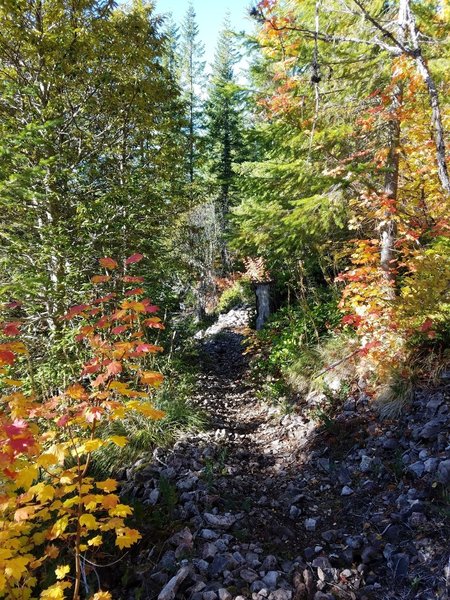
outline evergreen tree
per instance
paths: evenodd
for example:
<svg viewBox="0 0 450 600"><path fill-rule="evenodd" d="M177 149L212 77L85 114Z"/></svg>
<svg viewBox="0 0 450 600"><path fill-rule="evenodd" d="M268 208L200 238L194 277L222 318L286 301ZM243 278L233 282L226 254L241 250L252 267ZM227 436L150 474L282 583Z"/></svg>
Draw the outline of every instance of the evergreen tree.
<svg viewBox="0 0 450 600"><path fill-rule="evenodd" d="M227 17L219 37L214 60L208 100L206 108L208 153L210 173L213 180L221 242L220 241L223 272L228 272L231 265L226 240L228 218L231 205L236 203L235 197L236 187L236 175L235 164L241 162L243 158L243 125L242 112L243 108L242 91L236 80L235 67L239 59L234 38L230 28L229 18Z"/></svg>
<svg viewBox="0 0 450 600"><path fill-rule="evenodd" d="M201 142L202 118L203 101L201 95L205 85L205 76L204 45L199 39L199 33L194 6L190 1L181 29L180 60L180 83L186 108L187 132L187 165L189 182L193 184L198 166L199 154L199 147Z"/></svg>

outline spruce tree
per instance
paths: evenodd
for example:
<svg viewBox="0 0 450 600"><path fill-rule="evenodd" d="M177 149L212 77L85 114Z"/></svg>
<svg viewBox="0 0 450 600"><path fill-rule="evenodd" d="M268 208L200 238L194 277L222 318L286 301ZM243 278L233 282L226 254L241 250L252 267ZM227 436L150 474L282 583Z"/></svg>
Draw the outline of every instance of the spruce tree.
<svg viewBox="0 0 450 600"><path fill-rule="evenodd" d="M199 149L201 139L203 102L201 96L201 91L205 85L205 76L204 45L199 39L199 30L196 20L196 14L192 2L190 2L184 19L181 28L180 61L180 83L186 108L187 134L187 165L189 182L193 185L198 165Z"/></svg>
<svg viewBox="0 0 450 600"><path fill-rule="evenodd" d="M213 178L214 191L221 241L221 250L222 268L225 274L230 270L230 261L226 241L227 225L230 208L234 203L236 173L234 165L242 160L243 146L242 91L236 80L235 67L239 59L234 38L230 28L229 18L226 17L223 28L219 37L214 60L208 100L206 108L207 122L207 137L210 172Z"/></svg>

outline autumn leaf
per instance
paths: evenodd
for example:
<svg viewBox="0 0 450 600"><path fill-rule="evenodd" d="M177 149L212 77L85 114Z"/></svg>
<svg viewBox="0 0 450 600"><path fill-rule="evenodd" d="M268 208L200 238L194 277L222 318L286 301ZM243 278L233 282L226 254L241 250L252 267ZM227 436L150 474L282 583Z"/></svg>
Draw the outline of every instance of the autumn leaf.
<svg viewBox="0 0 450 600"><path fill-rule="evenodd" d="M150 344L140 344L136 347L135 352L136 354L155 353L163 351L163 347Z"/></svg>
<svg viewBox="0 0 450 600"><path fill-rule="evenodd" d="M109 592L99 591L100 592L96 592L90 599L91 600L112 600L112 597L110 593Z"/></svg>
<svg viewBox="0 0 450 600"><path fill-rule="evenodd" d="M80 526L84 527L88 530L94 530L98 528L98 523L94 516L91 514L82 514L79 520Z"/></svg>
<svg viewBox="0 0 450 600"><path fill-rule="evenodd" d="M110 281L111 277L108 275L96 275L91 278L91 282L94 284L103 283Z"/></svg>
<svg viewBox="0 0 450 600"><path fill-rule="evenodd" d="M20 335L20 329L21 323L18 321L14 322L12 322L3 324L2 323L1 328L5 336L12 337Z"/></svg>
<svg viewBox="0 0 450 600"><path fill-rule="evenodd" d="M87 394L85 389L84 388L81 384L73 384L66 389L66 393L70 398L78 400L86 399L87 398Z"/></svg>
<svg viewBox="0 0 450 600"><path fill-rule="evenodd" d="M93 538L89 539L87 542L88 546L98 547L102 545L103 541L102 536L98 535Z"/></svg>
<svg viewBox="0 0 450 600"><path fill-rule="evenodd" d="M65 577L70 571L70 566L68 565L65 565L55 568L55 572L57 580L61 580L65 578Z"/></svg>
<svg viewBox="0 0 450 600"><path fill-rule="evenodd" d="M116 529L116 545L121 549L130 547L140 539L142 538L141 534L136 530L126 527Z"/></svg>
<svg viewBox="0 0 450 600"><path fill-rule="evenodd" d="M128 444L128 439L124 436L112 435L108 437L108 441L111 442L120 447L124 447Z"/></svg>
<svg viewBox="0 0 450 600"><path fill-rule="evenodd" d="M13 365L15 361L15 355L12 351L8 350L0 349L0 365Z"/></svg>
<svg viewBox="0 0 450 600"><path fill-rule="evenodd" d="M52 527L49 535L49 539L54 539L58 538L64 533L67 528L69 523L69 519L68 515L64 515L64 516L56 521Z"/></svg>
<svg viewBox="0 0 450 600"><path fill-rule="evenodd" d="M142 383L146 385L150 385L154 387L159 387L163 383L164 377L161 373L148 371L144 371L141 375L140 379Z"/></svg>
<svg viewBox="0 0 450 600"><path fill-rule="evenodd" d="M135 288L131 290L129 290L125 292L125 296L128 296L139 295L143 294L145 290L141 287L137 288Z"/></svg>
<svg viewBox="0 0 450 600"><path fill-rule="evenodd" d="M118 484L116 480L111 479L107 479L107 480L96 482L95 485L97 488L105 492L112 492L116 490L118 486Z"/></svg>
<svg viewBox="0 0 450 600"><path fill-rule="evenodd" d="M109 270L113 270L117 268L118 267L118 263L113 259L109 257L105 257L98 260L101 266Z"/></svg>
<svg viewBox="0 0 450 600"><path fill-rule="evenodd" d="M23 575L27 572L28 565L30 561L26 555L22 557L16 557L8 560L4 568L6 576L15 580L19 581Z"/></svg>
<svg viewBox="0 0 450 600"><path fill-rule="evenodd" d="M125 260L125 264L128 265L140 262L144 257L142 254L137 253L132 255Z"/></svg>
<svg viewBox="0 0 450 600"><path fill-rule="evenodd" d="M48 588L42 591L40 595L40 600L64 600L65 596L64 590L72 587L72 583L68 581L61 581L54 584Z"/></svg>

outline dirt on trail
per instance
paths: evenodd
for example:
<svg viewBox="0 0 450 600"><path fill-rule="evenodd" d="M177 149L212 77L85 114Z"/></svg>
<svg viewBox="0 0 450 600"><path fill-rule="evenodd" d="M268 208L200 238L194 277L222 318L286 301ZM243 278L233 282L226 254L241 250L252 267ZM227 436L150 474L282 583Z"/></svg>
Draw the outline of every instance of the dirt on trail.
<svg viewBox="0 0 450 600"><path fill-rule="evenodd" d="M348 398L326 427L314 421L306 403L296 403L289 412L262 402L248 376L248 359L243 352L243 336L239 329L227 326L199 341L202 372L194 402L210 417L208 430L184 437L170 450L158 449L129 469L122 490L144 510L154 515L140 548L136 550L116 598L169 600L278 600L389 599L448 600L450 579L449 510L450 457L448 380L433 388L416 390L413 402L398 420L380 423L366 397Z"/></svg>

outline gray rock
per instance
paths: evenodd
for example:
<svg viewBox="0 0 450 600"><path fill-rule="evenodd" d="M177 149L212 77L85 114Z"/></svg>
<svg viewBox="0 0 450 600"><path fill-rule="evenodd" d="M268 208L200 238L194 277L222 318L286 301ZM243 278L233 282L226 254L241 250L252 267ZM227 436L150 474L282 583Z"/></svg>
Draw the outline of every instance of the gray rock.
<svg viewBox="0 0 450 600"><path fill-rule="evenodd" d="M292 600L292 595L293 595L291 590L282 589L280 588L271 593L269 597L269 600Z"/></svg>
<svg viewBox="0 0 450 600"><path fill-rule="evenodd" d="M219 551L216 545L212 543L208 542L206 543L205 543L202 549L202 558L206 560L214 558L215 556L218 552Z"/></svg>
<svg viewBox="0 0 450 600"><path fill-rule="evenodd" d="M152 506L156 505L160 497L161 493L159 489L155 487L150 493L147 498L146 504L147 503Z"/></svg>
<svg viewBox="0 0 450 600"><path fill-rule="evenodd" d="M227 530L231 528L237 521L240 517L227 513L223 515L215 515L211 513L204 513L204 517L209 526L220 528L219 529Z"/></svg>
<svg viewBox="0 0 450 600"><path fill-rule="evenodd" d="M158 596L158 600L175 600L177 592L180 586L184 581L190 574L191 570L189 566L183 566L178 572L163 588Z"/></svg>
<svg viewBox="0 0 450 600"><path fill-rule="evenodd" d="M440 419L434 418L428 422L422 427L418 433L419 438L431 441L435 440L440 432L442 428L442 424Z"/></svg>
<svg viewBox="0 0 450 600"><path fill-rule="evenodd" d="M412 473L417 477L420 478L423 474L425 470L425 466L423 462L421 461L417 461L408 466L408 471Z"/></svg>
<svg viewBox="0 0 450 600"><path fill-rule="evenodd" d="M245 559L240 552L236 551L232 553L232 555L237 564L243 564L246 562Z"/></svg>
<svg viewBox="0 0 450 600"><path fill-rule="evenodd" d="M245 558L247 564L250 568L254 569L258 568L261 564L261 562L257 553L253 552L247 552Z"/></svg>
<svg viewBox="0 0 450 600"><path fill-rule="evenodd" d="M322 532L321 536L325 541L329 543L335 540L337 536L337 532L334 530L328 530L323 532Z"/></svg>
<svg viewBox="0 0 450 600"><path fill-rule="evenodd" d="M189 476L179 480L176 484L177 489L184 492L189 491L195 488L198 482L198 477L194 475L189 475Z"/></svg>
<svg viewBox="0 0 450 600"><path fill-rule="evenodd" d="M220 588L217 592L219 599L220 600L232 600L232 596L230 592L228 592L228 590L224 588Z"/></svg>
<svg viewBox="0 0 450 600"><path fill-rule="evenodd" d="M306 531L308 531L312 532L316 530L317 523L317 519L309 518L307 519L306 519L304 523Z"/></svg>
<svg viewBox="0 0 450 600"><path fill-rule="evenodd" d="M294 520L300 515L301 515L301 511L297 506L293 505L290 507L289 514L290 518Z"/></svg>
<svg viewBox="0 0 450 600"><path fill-rule="evenodd" d="M203 593L203 600L216 600L218 599L218 595L213 591L208 591Z"/></svg>
<svg viewBox="0 0 450 600"><path fill-rule="evenodd" d="M444 399L442 393L438 393L432 397L429 401L426 406L428 415L433 416L437 413L439 408L443 405Z"/></svg>
<svg viewBox="0 0 450 600"><path fill-rule="evenodd" d="M348 579L348 578L352 577L353 573L350 569L346 569L341 572L341 574L342 576Z"/></svg>
<svg viewBox="0 0 450 600"><path fill-rule="evenodd" d="M446 485L450 483L450 459L446 459L448 460L441 461L437 469L437 477L440 483Z"/></svg>
<svg viewBox="0 0 450 600"><path fill-rule="evenodd" d="M169 551L165 552L160 561L158 565L161 568L168 570L173 570L175 567L177 561L176 560L175 552L173 551Z"/></svg>
<svg viewBox="0 0 450 600"><path fill-rule="evenodd" d="M315 568L327 569L331 569L332 567L331 563L327 557L318 557L313 560L312 565Z"/></svg>
<svg viewBox="0 0 450 600"><path fill-rule="evenodd" d="M198 559L198 558L193 560L193 564L197 570L201 572L201 573L205 573L208 571L209 567L209 563L202 559Z"/></svg>
<svg viewBox="0 0 450 600"><path fill-rule="evenodd" d="M364 454L361 458L360 466L360 470L365 473L370 471L372 469L373 465L373 458L370 457Z"/></svg>
<svg viewBox="0 0 450 600"><path fill-rule="evenodd" d="M398 448L399 444L397 440L393 438L385 438L382 443L382 447L387 450L394 450Z"/></svg>
<svg viewBox="0 0 450 600"><path fill-rule="evenodd" d="M423 513L419 512L413 512L409 518L408 523L413 527L420 527L426 525L428 521L426 517Z"/></svg>
<svg viewBox="0 0 450 600"><path fill-rule="evenodd" d="M200 537L206 540L215 540L219 537L218 533L210 529L202 529L200 532Z"/></svg>
<svg viewBox="0 0 450 600"><path fill-rule="evenodd" d="M268 588L275 588L279 577L279 572L277 571L269 571L263 578L262 580Z"/></svg>
<svg viewBox="0 0 450 600"><path fill-rule="evenodd" d="M353 494L354 493L353 489L346 485L346 486L343 487L341 491L341 496L349 496Z"/></svg>
<svg viewBox="0 0 450 600"><path fill-rule="evenodd" d="M323 591L317 591L314 596L314 600L335 600L334 596L330 594L322 592Z"/></svg>
<svg viewBox="0 0 450 600"><path fill-rule="evenodd" d="M239 574L241 578L242 579L248 583L252 583L258 579L258 574L254 571L250 569L245 568L240 571Z"/></svg>
<svg viewBox="0 0 450 600"><path fill-rule="evenodd" d="M346 486L352 482L351 474L348 468L344 466L342 466L338 469L337 474L338 481L343 485Z"/></svg>
<svg viewBox="0 0 450 600"><path fill-rule="evenodd" d="M425 471L427 473L433 473L435 472L437 468L439 463L439 459L434 457L430 457L424 461Z"/></svg>
<svg viewBox="0 0 450 600"><path fill-rule="evenodd" d="M209 573L213 578L221 574L226 570L230 570L236 566L236 562L231 554L227 553L228 554L219 554L215 556L209 568Z"/></svg>
<svg viewBox="0 0 450 600"><path fill-rule="evenodd" d="M187 546L192 547L193 543L193 536L190 530L187 527L182 530L178 532L171 536L171 537L168 541L172 544L176 546L183 545Z"/></svg>
<svg viewBox="0 0 450 600"><path fill-rule="evenodd" d="M264 582L260 580L255 580L250 586L251 593L252 592L256 593L262 596L268 596L269 592L265 586Z"/></svg>
<svg viewBox="0 0 450 600"><path fill-rule="evenodd" d="M264 560L261 566L261 570L268 571L273 570L277 567L278 561L276 557L272 555L268 555Z"/></svg>

